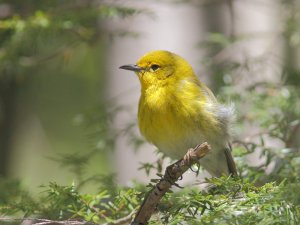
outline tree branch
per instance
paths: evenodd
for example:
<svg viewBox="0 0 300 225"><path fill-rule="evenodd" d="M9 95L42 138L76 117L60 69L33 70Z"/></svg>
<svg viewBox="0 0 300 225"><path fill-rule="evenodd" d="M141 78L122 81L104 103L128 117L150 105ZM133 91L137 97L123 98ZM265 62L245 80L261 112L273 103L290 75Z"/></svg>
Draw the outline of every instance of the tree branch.
<svg viewBox="0 0 300 225"><path fill-rule="evenodd" d="M189 149L183 158L171 165L166 168L164 176L162 178L148 194L145 198L133 221L130 225L147 225L149 220L154 212L157 205L164 195L175 183L192 165L196 163L210 151L210 147L207 142L205 142L197 146L193 149Z"/></svg>

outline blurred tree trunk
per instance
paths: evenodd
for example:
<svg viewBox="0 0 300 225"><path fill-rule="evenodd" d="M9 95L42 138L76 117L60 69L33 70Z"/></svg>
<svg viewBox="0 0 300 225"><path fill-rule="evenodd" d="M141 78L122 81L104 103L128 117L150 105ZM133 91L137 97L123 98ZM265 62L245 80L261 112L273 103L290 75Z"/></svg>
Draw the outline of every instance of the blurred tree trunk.
<svg viewBox="0 0 300 225"><path fill-rule="evenodd" d="M209 2L203 6L202 11L203 17L202 26L204 26L207 33L215 33L222 34L229 38L233 40L235 37L234 14L233 5L233 0L227 0L225 1L215 1ZM217 91L220 86L223 86L223 77L225 69L223 65L215 62L212 60L211 70L207 72L215 76L211 80L211 86L214 91ZM207 53L208 57L212 59L218 52L222 50L223 46L213 46L209 48Z"/></svg>
<svg viewBox="0 0 300 225"><path fill-rule="evenodd" d="M283 7L285 8L287 12L285 20L285 28L283 37L284 47L284 62L282 76L283 74L283 81L289 85L298 86L300 85L300 47L299 38L300 24L299 26L300 20L299 11L300 5L298 1L294 0L289 0L284 3ZM292 148L296 148L300 146L300 142L299 138L300 132L300 122L292 129L291 135L287 139L286 143L287 147Z"/></svg>
<svg viewBox="0 0 300 225"><path fill-rule="evenodd" d="M15 100L17 87L14 80L8 80L2 79L0 82L0 139L0 176L7 176L8 174L9 156L11 151L12 143L12 138L14 126L15 110Z"/></svg>
<svg viewBox="0 0 300 225"><path fill-rule="evenodd" d="M233 36L235 35L235 31L234 26L233 27L234 21L233 0L227 0L225 1L219 1L210 2L204 5L203 8L203 24L205 27L207 32L212 32L223 33L229 36Z"/></svg>
<svg viewBox="0 0 300 225"><path fill-rule="evenodd" d="M300 4L294 0L290 0L285 2L284 6L287 12L288 12L286 17L284 35L284 47L285 59L283 69L284 69L283 76L284 80L291 84L295 85L296 84L300 84L300 78L299 55L299 29L300 31L299 24L300 17L299 14L299 10Z"/></svg>

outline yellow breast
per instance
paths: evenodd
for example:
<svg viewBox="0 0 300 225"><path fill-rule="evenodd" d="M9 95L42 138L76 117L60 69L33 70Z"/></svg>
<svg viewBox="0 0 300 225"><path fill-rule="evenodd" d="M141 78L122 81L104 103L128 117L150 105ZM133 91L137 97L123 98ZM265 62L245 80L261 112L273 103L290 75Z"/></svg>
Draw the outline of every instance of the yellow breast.
<svg viewBox="0 0 300 225"><path fill-rule="evenodd" d="M142 93L139 104L138 119L139 117L139 127L141 132L149 142L151 142L157 146L161 150L172 157L171 151L175 151L180 148L183 151L202 140L206 140L212 136L214 136L219 129L219 125L213 113L209 111L209 104L214 104L201 90L198 84L185 80L177 85L153 86L148 88Z"/></svg>

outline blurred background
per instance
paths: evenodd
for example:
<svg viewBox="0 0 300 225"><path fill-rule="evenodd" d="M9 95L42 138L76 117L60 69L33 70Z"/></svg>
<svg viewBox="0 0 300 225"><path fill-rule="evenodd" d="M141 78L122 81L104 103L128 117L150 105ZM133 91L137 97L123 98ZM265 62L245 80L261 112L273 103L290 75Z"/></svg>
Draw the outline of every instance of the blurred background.
<svg viewBox="0 0 300 225"><path fill-rule="evenodd" d="M279 170L284 163L284 153L299 152L300 123L299 118L300 48L300 2L296 0L184 0L180 1L162 0L158 1L118 0L113 1L97 0L74 0L70 1L46 0L41 1L23 0L0 1L0 173L1 179L16 179L33 192L39 191L39 185L55 181L60 184L83 183L100 175L115 173L118 184L129 185L133 179L146 182L150 179L141 168L150 170L157 160L154 146L145 143L136 126L136 114L140 88L138 80L134 73L118 70L119 66L134 62L146 52L159 49L169 50L180 55L190 62L200 79L208 85L223 103L235 102L237 110L237 122L234 127L233 141L238 150L242 145L252 153L245 158L253 165L260 166L269 173ZM94 190L92 185L87 185L85 190ZM271 161L273 155L281 156ZM237 162L244 163L238 157Z"/></svg>

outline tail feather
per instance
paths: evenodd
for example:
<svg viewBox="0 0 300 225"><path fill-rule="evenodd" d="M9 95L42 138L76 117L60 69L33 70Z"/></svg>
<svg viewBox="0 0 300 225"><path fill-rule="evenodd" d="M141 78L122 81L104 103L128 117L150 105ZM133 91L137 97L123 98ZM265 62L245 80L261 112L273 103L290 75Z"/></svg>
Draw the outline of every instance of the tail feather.
<svg viewBox="0 0 300 225"><path fill-rule="evenodd" d="M232 148L230 143L228 143L228 148L226 148L225 147L224 152L226 159L229 172L232 176L237 176L237 174L238 176L236 167L233 157L231 153L232 149Z"/></svg>

